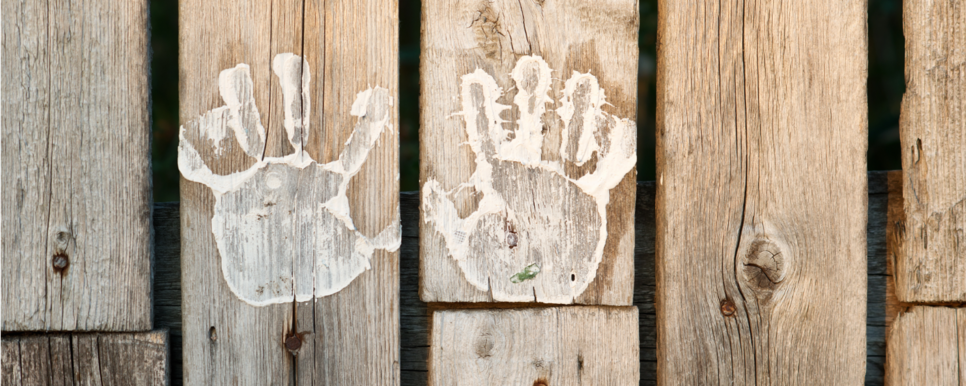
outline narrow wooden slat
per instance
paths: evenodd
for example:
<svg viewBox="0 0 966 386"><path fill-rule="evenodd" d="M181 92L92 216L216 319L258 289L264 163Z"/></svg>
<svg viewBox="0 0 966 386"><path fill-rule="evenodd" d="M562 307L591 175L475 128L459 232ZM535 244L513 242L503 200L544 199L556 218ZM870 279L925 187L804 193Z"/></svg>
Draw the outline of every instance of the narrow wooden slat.
<svg viewBox="0 0 966 386"><path fill-rule="evenodd" d="M906 39L905 58L906 91L903 98L900 126L906 220L901 230L902 250L896 260L897 297L902 301L928 303L966 302L966 180L966 50L966 1L908 0L903 2L903 31Z"/></svg>
<svg viewBox="0 0 966 386"><path fill-rule="evenodd" d="M90 385L94 386L109 385L168 385L168 336L166 330L141 333L95 333L4 336L2 340L3 354L3 382L7 385Z"/></svg>
<svg viewBox="0 0 966 386"><path fill-rule="evenodd" d="M633 213L636 152L636 100L638 17L637 1L623 0L596 1L480 0L461 2L430 0L422 3L420 175L423 196L421 246L421 298L429 302L523 302L628 305L632 303L633 269Z"/></svg>
<svg viewBox="0 0 966 386"><path fill-rule="evenodd" d="M772 384L776 385L859 384L866 371L866 221L867 77L866 1L731 2L698 0L659 2L657 134L657 282L658 384Z"/></svg>
<svg viewBox="0 0 966 386"><path fill-rule="evenodd" d="M433 316L432 347L429 380L429 385L577 385L581 384L630 385L638 383L640 378L639 349L637 343L637 309L633 307L606 308L598 307L558 307L506 310L460 310L436 311Z"/></svg>
<svg viewBox="0 0 966 386"><path fill-rule="evenodd" d="M887 230L891 236L893 227L888 218L887 209L902 211L901 182L901 171L868 173L869 203L867 240L869 283L867 311L867 367L865 384L871 386L882 385L886 350L885 342L887 298L894 299L892 290L886 291L887 253ZM426 385L428 365L430 319L432 314L428 305L419 299L418 290L419 283L418 222L419 192L402 192L400 200L403 234L400 256L400 364L402 385ZM654 259L654 201L655 181L638 183L635 222L636 235L635 250L635 281L634 304L638 309L641 364L641 385L656 385L656 345L654 296L655 286ZM155 280L156 286L168 282L170 286L180 285L180 277L172 276L172 270L163 270L159 266L180 265L179 248L162 248L162 240L170 239L179 233L178 217L175 203L162 203L155 206L155 220L159 273ZM180 379L175 371L181 358L173 341L180 330L180 289L157 291L156 304L157 327L172 329L172 385L179 385Z"/></svg>
<svg viewBox="0 0 966 386"><path fill-rule="evenodd" d="M187 384L230 384L239 380L254 380L258 383L337 384L398 384L398 251L399 243L397 110L397 23L396 0L349 1L275 0L270 2L182 0L180 8L182 86L181 91L182 135L179 150L179 168L182 172L181 201L184 379Z"/></svg>
<svg viewBox="0 0 966 386"><path fill-rule="evenodd" d="M104 331L141 331L151 329L150 268L150 147L149 143L147 1L94 1L77 3L61 0L47 2L3 0L2 109L2 219L3 331L95 330Z"/></svg>

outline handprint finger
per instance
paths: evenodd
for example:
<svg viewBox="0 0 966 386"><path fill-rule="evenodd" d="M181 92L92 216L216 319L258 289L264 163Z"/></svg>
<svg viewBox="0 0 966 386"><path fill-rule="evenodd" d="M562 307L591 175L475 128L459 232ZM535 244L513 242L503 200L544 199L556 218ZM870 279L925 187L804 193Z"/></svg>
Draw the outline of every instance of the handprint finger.
<svg viewBox="0 0 966 386"><path fill-rule="evenodd" d="M228 109L226 126L231 129L238 144L248 155L258 160L262 158L265 140L265 130L261 123L260 116L253 95L253 83L251 79L249 66L245 64L240 64L233 68L224 70L219 74L219 88L220 94Z"/></svg>
<svg viewBox="0 0 966 386"><path fill-rule="evenodd" d="M564 124L560 152L561 157L574 163L579 166L590 160L595 152L599 151L599 145L595 136L598 131L598 120L605 115L601 108L606 103L604 91L599 85L596 77L588 73L582 74L575 71L565 84L564 95L561 101L563 105L556 110Z"/></svg>
<svg viewBox="0 0 966 386"><path fill-rule="evenodd" d="M529 165L534 165L540 162L544 137L543 132L544 128L543 117L546 110L546 104L553 101L548 94L551 88L551 70L546 62L540 56L526 56L519 59L511 74L518 90L513 103L518 107L520 116L517 122L517 126L512 140L503 144L500 150L503 159L514 160Z"/></svg>
<svg viewBox="0 0 966 386"><path fill-rule="evenodd" d="M284 118L283 125L286 131L288 140L297 153L302 151L303 145L308 141L308 125L310 113L310 74L308 62L299 56L289 53L276 55L272 64L273 71L278 78L281 86L283 101Z"/></svg>
<svg viewBox="0 0 966 386"><path fill-rule="evenodd" d="M380 87L374 87L359 93L352 106L350 114L359 118L355 127L340 156L341 165L344 172L350 176L358 172L366 158L389 123L392 104L392 99L387 89Z"/></svg>
<svg viewBox="0 0 966 386"><path fill-rule="evenodd" d="M506 138L507 134L503 127L504 120L499 115L510 107L496 102L503 95L503 91L492 77L481 69L477 69L475 72L462 76L461 91L461 98L462 112L458 113L464 117L468 142L477 157L477 163L486 162L486 158L492 158L501 147Z"/></svg>

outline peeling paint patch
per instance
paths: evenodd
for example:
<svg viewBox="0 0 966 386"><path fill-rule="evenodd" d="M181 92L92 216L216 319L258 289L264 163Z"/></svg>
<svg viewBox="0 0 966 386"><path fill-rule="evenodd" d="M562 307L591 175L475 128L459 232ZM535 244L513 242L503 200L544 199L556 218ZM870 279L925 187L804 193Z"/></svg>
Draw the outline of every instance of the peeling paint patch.
<svg viewBox="0 0 966 386"><path fill-rule="evenodd" d="M595 76L576 72L565 82L555 114L543 114L551 101L552 82L550 66L540 56L526 56L519 59L510 75L517 92L510 107L497 102L505 92L492 76L480 69L461 77L460 100L462 110L452 115L464 122L468 145L475 154L475 171L467 180L452 190L445 190L440 182L429 177L421 190L425 228L441 236L449 254L458 264L467 281L482 291L490 291L496 301L531 301L536 296L547 303L572 303L595 278L607 238L607 208L611 191L636 165L636 124L628 119L615 117L602 110L606 103L605 93ZM559 119L564 127L559 150L562 162L541 159L545 139L543 134L547 119ZM473 190L480 198L475 211L461 217L454 202L461 190ZM567 164L579 166L596 159L594 170L579 177L569 178L564 168ZM520 112L515 123L502 119L500 114L512 108ZM507 276L514 284L527 281L528 286L505 285Z"/></svg>
<svg viewBox="0 0 966 386"><path fill-rule="evenodd" d="M395 251L400 247L401 235L398 209L394 220L375 237L365 237L354 225L346 192L350 181L360 170L383 132L390 129L392 99L388 90L379 86L359 92L351 111L358 121L338 160L321 165L301 150L308 137L310 96L310 71L306 61L294 54L280 54L273 59L273 71L281 83L284 111L283 125L295 152L282 157L262 157L266 134L254 102L250 69L245 63L223 71L219 77L219 90L226 105L212 110L185 126L199 131L193 134L181 126L178 161L179 169L185 178L209 187L216 198L211 226L221 259L222 273L231 291L243 301L256 306L309 300L337 292L370 267L370 260L375 250ZM220 155L229 129L240 147L255 162L249 169L225 175L213 173L206 162L212 154Z"/></svg>

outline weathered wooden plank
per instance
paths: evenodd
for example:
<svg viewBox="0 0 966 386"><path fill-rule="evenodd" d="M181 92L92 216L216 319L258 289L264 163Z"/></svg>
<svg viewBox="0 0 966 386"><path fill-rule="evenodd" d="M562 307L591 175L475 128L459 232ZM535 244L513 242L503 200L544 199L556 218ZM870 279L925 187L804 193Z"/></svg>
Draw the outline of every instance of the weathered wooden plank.
<svg viewBox="0 0 966 386"><path fill-rule="evenodd" d="M896 258L897 297L902 301L927 303L966 302L966 194L966 49L966 1L908 0L903 2L903 31L906 39L905 58L906 91L903 98L900 125L906 221L902 227L902 252Z"/></svg>
<svg viewBox="0 0 966 386"><path fill-rule="evenodd" d="M141 333L100 333L21 335L6 335L2 338L3 356L3 383L7 385L163 385L168 384L168 331L161 330Z"/></svg>
<svg viewBox="0 0 966 386"><path fill-rule="evenodd" d="M2 276L2 331L94 330L105 331L142 331L151 329L150 256L150 222L151 214L148 79L147 1L94 1L77 3L61 0L47 2L3 0L2 95Z"/></svg>
<svg viewBox="0 0 966 386"><path fill-rule="evenodd" d="M867 264L866 260L867 38L865 1L727 2L715 0L659 1L657 133L657 228L658 384L859 384L865 375Z"/></svg>
<svg viewBox="0 0 966 386"><path fill-rule="evenodd" d="M894 190L889 190L886 172L869 172L869 203L867 240L869 283L867 311L867 356L866 385L882 385L885 358L886 294L886 276L887 266L886 249L887 207L902 209L901 189L901 171L888 172L891 180L900 182ZM419 205L418 192L403 192L401 196L402 240L400 259L400 337L401 355L400 364L402 385L425 385L428 367L426 360L429 354L429 331L431 312L426 304L419 299L418 209ZM654 298L655 283L654 264L654 196L655 182L638 183L635 222L636 235L635 250L635 281L634 304L638 309L641 364L641 385L656 385L656 346ZM155 206L155 220L158 275L155 279L156 288L164 283L180 287L180 278L161 267L167 265L179 265L180 248L163 248L164 240L172 240L166 233L178 233L177 204L163 203ZM180 329L180 289L165 291L156 290L156 326L171 329L172 349L172 384L179 385L180 379L176 370L181 357L173 340ZM895 297L890 289L889 296Z"/></svg>
<svg viewBox="0 0 966 386"><path fill-rule="evenodd" d="M959 308L928 306L913 306L908 311L900 313L893 322L888 334L888 348L885 379L887 385L941 385L960 386L966 385L966 327L966 308Z"/></svg>
<svg viewBox="0 0 966 386"><path fill-rule="evenodd" d="M635 127L638 15L637 0L613 0L593 2L570 0L548 2L537 0L465 1L432 0L422 2L420 171L422 191L421 298L429 302L524 302L629 305L632 301L636 131Z"/></svg>
<svg viewBox="0 0 966 386"><path fill-rule="evenodd" d="M228 384L239 380L328 384L399 384L398 314L398 250L399 246L397 124L397 21L395 0L373 0L368 2L277 0L271 2L183 0L180 7L183 129L179 151L179 168L182 173L181 223L185 383L192 384Z"/></svg>
<svg viewBox="0 0 966 386"><path fill-rule="evenodd" d="M630 385L638 383L640 379L639 348L637 344L637 309L633 307L555 307L494 310L455 310L437 311L433 313L432 348L429 381L430 385L577 385L581 384Z"/></svg>

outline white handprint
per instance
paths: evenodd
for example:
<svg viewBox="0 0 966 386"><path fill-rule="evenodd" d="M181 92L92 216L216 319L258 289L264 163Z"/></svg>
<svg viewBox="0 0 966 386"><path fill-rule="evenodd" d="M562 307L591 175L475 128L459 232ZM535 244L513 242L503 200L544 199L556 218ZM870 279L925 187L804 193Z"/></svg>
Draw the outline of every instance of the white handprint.
<svg viewBox="0 0 966 386"><path fill-rule="evenodd" d="M396 219L375 237L366 237L354 227L346 193L349 181L359 172L369 153L384 130L391 130L390 120L392 103L388 90L378 87L360 92L351 108L351 114L359 119L338 160L320 165L301 149L308 139L310 74L307 62L294 54L280 54L274 58L272 68L282 87L286 136L296 152L282 157L263 157L266 133L253 97L253 87L249 67L244 64L222 71L219 77L220 94L226 105L212 110L181 127L178 166L185 179L203 184L210 188L216 200L211 225L221 259L222 272L231 291L242 300L254 305L305 301L337 292L370 267L370 259L375 249L394 251L400 246L400 228L397 207ZM213 173L209 165L235 144L251 158L252 165L243 170L223 175ZM206 151L200 154L196 149L203 146Z"/></svg>
<svg viewBox="0 0 966 386"><path fill-rule="evenodd" d="M543 160L545 105L554 101L548 95L551 90L551 69L539 55L519 58L511 75L517 91L512 103L520 110L515 130L506 131L500 114L511 107L496 102L504 93L491 76L481 69L462 77L461 96L462 111L454 114L464 119L469 148L475 153L475 170L467 182L447 191L438 180L428 179L422 189L423 221L441 235L450 255L458 264L468 282L500 301L539 301L553 303L572 303L593 280L602 257L607 236L607 206L612 190L636 164L636 127L633 121L615 118L601 109L606 104L604 92L593 75L574 72L566 82L556 115L563 123L559 153L564 162ZM453 200L463 189L473 189L480 198L473 213L461 217ZM569 177L563 162L578 166L596 160L594 171L581 176Z"/></svg>

